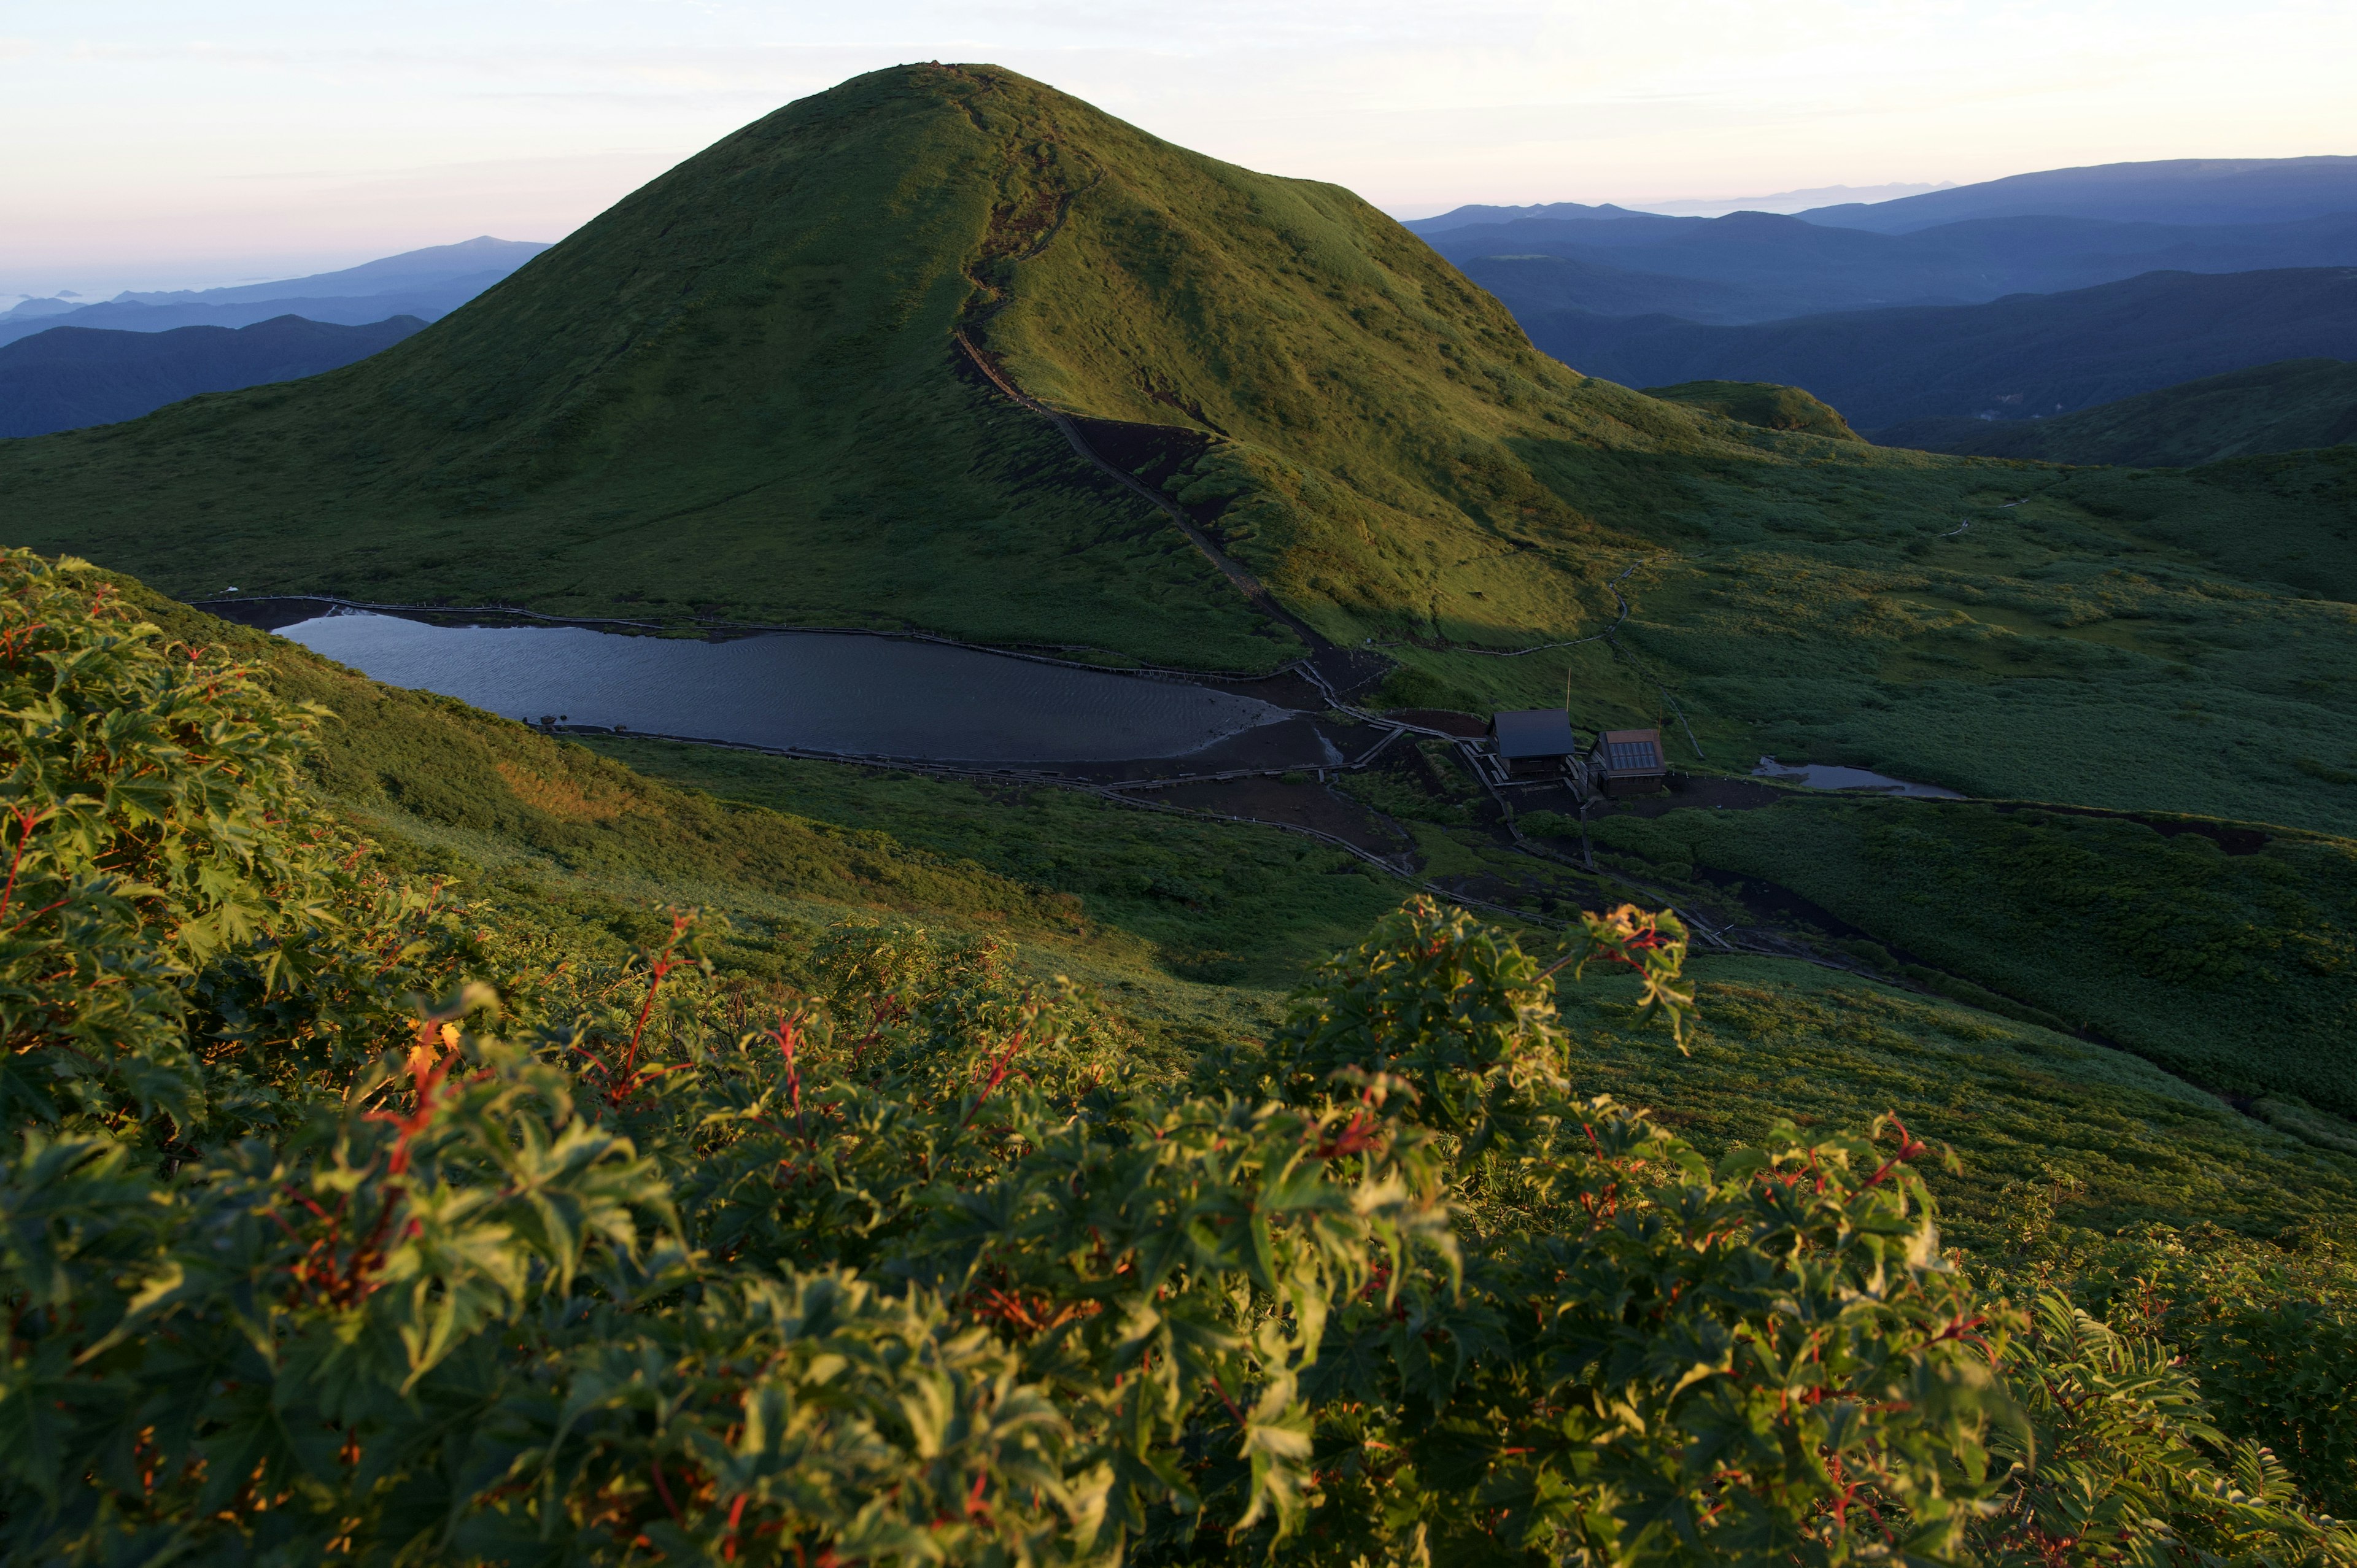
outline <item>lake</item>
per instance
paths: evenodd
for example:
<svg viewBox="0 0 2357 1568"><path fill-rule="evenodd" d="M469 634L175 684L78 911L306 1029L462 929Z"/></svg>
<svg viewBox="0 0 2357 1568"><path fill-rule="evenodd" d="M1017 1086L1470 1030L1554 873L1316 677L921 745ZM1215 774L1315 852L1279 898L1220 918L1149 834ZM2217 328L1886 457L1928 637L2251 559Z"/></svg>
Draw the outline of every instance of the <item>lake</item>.
<svg viewBox="0 0 2357 1568"><path fill-rule="evenodd" d="M1180 681L1102 671L926 641L844 633L767 633L717 642L601 632L580 628L444 626L369 612L339 610L274 627L279 634L386 683L437 693L508 717L561 722L770 747L924 761L996 763L1096 762L1180 757L1294 714L1264 700Z"/></svg>
<svg viewBox="0 0 2357 1568"><path fill-rule="evenodd" d="M1769 757L1761 757L1753 775L1812 789L1833 790L1868 791L1923 799L1963 800L1965 796L1947 789L1900 779L1864 769L1838 766L1812 764L1784 765Z"/></svg>

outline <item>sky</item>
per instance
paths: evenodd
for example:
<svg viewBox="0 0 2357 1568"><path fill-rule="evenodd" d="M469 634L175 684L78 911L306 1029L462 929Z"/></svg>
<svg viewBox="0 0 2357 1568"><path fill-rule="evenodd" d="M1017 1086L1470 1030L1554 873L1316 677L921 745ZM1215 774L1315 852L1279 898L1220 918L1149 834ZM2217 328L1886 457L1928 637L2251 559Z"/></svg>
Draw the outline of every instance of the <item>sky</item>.
<svg viewBox="0 0 2357 1568"><path fill-rule="evenodd" d="M1803 188L1971 182L2033 169L2162 157L2357 154L2357 102L2345 67L2357 54L2357 7L2343 0L207 0L0 1L0 295L193 287L296 275L480 234L553 242L644 181L770 109L867 70L917 59L989 60L1047 81L1173 141L1260 170L1340 182L1403 218L1472 202L1712 203Z"/></svg>

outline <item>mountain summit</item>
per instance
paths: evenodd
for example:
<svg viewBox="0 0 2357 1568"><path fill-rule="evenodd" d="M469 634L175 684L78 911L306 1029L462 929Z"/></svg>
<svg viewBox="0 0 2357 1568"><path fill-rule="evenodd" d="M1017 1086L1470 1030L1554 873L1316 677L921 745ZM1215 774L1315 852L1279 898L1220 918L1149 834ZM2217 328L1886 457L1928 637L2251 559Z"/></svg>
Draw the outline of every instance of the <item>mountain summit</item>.
<svg viewBox="0 0 2357 1568"><path fill-rule="evenodd" d="M1578 592L1596 520L1567 498L1572 449L1695 443L1694 416L1586 379L1533 350L1510 315L1395 222L1339 187L1255 174L1185 151L1020 76L990 67L921 65L875 72L774 113L652 182L445 321L370 361L296 387L204 397L128 425L16 446L0 456L23 536L137 569L188 594L231 582L382 600L506 600L577 614L813 624L916 625L990 640L1083 644L1178 662L1263 665L1291 649L1185 535L1201 521L1301 615L1351 640L1405 614L1473 639L1549 618L1534 599ZM1441 589L1434 571L1544 548L1571 577ZM1039 411L1110 423L1090 437Z"/></svg>

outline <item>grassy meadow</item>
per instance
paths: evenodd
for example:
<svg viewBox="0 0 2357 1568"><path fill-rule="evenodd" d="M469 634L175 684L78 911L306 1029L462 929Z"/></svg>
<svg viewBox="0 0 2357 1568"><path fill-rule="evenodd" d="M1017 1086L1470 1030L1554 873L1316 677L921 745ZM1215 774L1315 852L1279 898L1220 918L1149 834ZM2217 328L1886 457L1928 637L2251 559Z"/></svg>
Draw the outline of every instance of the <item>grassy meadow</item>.
<svg viewBox="0 0 2357 1568"><path fill-rule="evenodd" d="M2019 468L1958 499L1927 470L1907 507L1828 467L1812 472L1813 504L1723 478L1685 487L1694 501L1620 586L1632 609L1616 639L1508 660L1408 646L1389 650L1406 668L1389 689L1402 700L1479 708L1564 702L1582 726L1663 724L1680 763L1741 771L1759 756L1867 767L1978 796L2185 811L2357 834L2357 621L2338 537L2351 527L2333 460L2317 460L2218 478ZM1550 636L1602 629L1598 618L1544 628Z"/></svg>
<svg viewBox="0 0 2357 1568"><path fill-rule="evenodd" d="M1753 1140L1797 1110L1831 1126L1896 1110L1921 1133L1953 1144L1965 1161L1962 1176L1940 1178L1959 1240L1999 1246L2019 1187L2058 1191L2060 1221L2106 1232L2147 1221L2184 1224L2204 1219L2264 1236L2338 1228L2357 1193L2357 1146L2340 1150L2243 1114L2144 1058L2029 1022L1794 961L1704 955L1692 961L1703 1020L1689 1058L1628 1026L1630 994L1619 981L1594 979L1559 993L1578 1045L1573 1069L1583 1090L1655 1108L1684 1134L1713 1153ZM1172 991L1189 991L1198 1042L1266 1029L1305 966L1408 891L1406 885L1276 831L1137 812L1051 788L1012 793L959 782L659 742L597 738L598 752L674 786L890 839L1069 900L1091 931L1125 934L1135 970L1102 981L1125 1005L1175 1017ZM1429 874L1549 875L1467 829L1416 822ZM2056 942L2044 948L2051 968L2099 990L2114 981L2121 952ZM1217 1024L1187 975L1217 973L1234 1001ZM1559 877L1564 896L1593 906L1602 889L1570 872ZM2207 1017L2225 1017L2266 989L2255 977L2226 1005L2205 1001ZM1207 949L1240 955L1223 973L1188 962ZM1735 822L1779 816L1773 811L1674 814ZM2158 1015L2184 998L2163 995L2149 1004ZM1659 826L1622 818L1610 830Z"/></svg>
<svg viewBox="0 0 2357 1568"><path fill-rule="evenodd" d="M1789 961L1697 957L1703 1023L1691 1059L1626 1024L1616 982L1565 989L1585 1086L1659 1109L1708 1149L1744 1142L1805 1102L1832 1122L1895 1110L1964 1155L1965 1176L1946 1181L1960 1238L1997 1236L2008 1182L2077 1182L2061 1208L2066 1221L2107 1230L2138 1221L2212 1219L2263 1236L2326 1224L2357 1190L2357 1157L2233 1110L2142 1059L2168 1060L2216 1087L2336 1106L2330 1040L2347 1037L2350 846L2313 835L2280 835L2255 855L2224 855L2206 838L2092 818L1798 797L1764 810L1600 818L1592 830L1604 862L1676 887L1701 865L1776 880L1909 952L2135 1046L2134 1055L1994 1013ZM1275 830L1129 810L1076 791L987 785L643 739L596 736L594 749L428 694L382 686L291 644L141 594L142 607L177 636L265 660L281 694L332 712L310 768L318 788L411 870L445 876L508 928L617 954L660 934L662 906L693 902L731 922L717 961L751 977L791 973L844 921L925 928L949 941L1004 941L1033 974L1065 973L1099 989L1155 1049L1194 1051L1268 1037L1299 977L1413 890L1343 853ZM1516 876L1591 907L1610 889L1501 850L1463 817L1469 797L1424 794L1388 773L1354 777L1349 787L1410 822L1430 875ZM2094 910L2059 933L2040 924L2083 891ZM2249 1064L2297 1055L2312 1045L2298 1080Z"/></svg>
<svg viewBox="0 0 2357 1568"><path fill-rule="evenodd" d="M1602 860L1684 887L1747 878L1789 889L1870 936L1862 954L1897 974L1910 961L1953 974L2118 1043L2198 1082L2247 1098L2286 1094L2357 1118L2357 1069L2344 1045L2357 1031L2357 843L2319 834L2239 828L2205 820L2155 817L2153 822L1976 803L1795 797L1753 811L1677 810L1651 819L1608 813L1589 824Z"/></svg>

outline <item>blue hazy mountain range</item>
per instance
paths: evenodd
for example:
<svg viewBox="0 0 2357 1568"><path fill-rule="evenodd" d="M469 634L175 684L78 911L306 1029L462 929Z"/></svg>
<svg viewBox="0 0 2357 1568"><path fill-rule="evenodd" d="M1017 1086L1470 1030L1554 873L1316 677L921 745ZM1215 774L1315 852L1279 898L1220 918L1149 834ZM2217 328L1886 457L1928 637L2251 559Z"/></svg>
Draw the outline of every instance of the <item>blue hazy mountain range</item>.
<svg viewBox="0 0 2357 1568"><path fill-rule="evenodd" d="M486 237L410 252L336 272L285 280L196 291L124 293L104 302L83 305L61 299L27 300L0 317L0 345L61 326L137 332L161 332L191 326L240 328L290 314L322 323L361 325L408 315L428 322L447 314L507 276L548 245Z"/></svg>
<svg viewBox="0 0 2357 1568"><path fill-rule="evenodd" d="M1711 220L1631 214L1620 218L1535 219L1455 228L1426 235L1428 242L1510 306L1623 314L1619 299L1645 297L1646 306L1708 323L1759 321L1801 314L1886 306L1977 303L2017 293L2078 289L2157 271L2228 272L2357 264L2357 204L2350 211L2279 222L2203 226L2029 215L1975 218L1897 234L1824 226L1803 217L1739 212ZM1629 274L1669 280L1639 286Z"/></svg>
<svg viewBox="0 0 2357 1568"><path fill-rule="evenodd" d="M1740 211L1716 218L1673 217L1609 205L1469 206L1406 225L1517 312L1575 309L1612 316L1665 313L1705 324L1727 325L1865 307L1979 303L2016 293L2075 290L2158 271L2218 273L2357 264L2357 156L2267 160L2176 160L2045 171L1875 202L1813 209L1793 216Z"/></svg>
<svg viewBox="0 0 2357 1568"><path fill-rule="evenodd" d="M367 357L423 328L425 322L409 314L364 325L323 323L286 315L239 328L199 325L150 333L59 326L0 347L0 437L24 436L130 419L190 396L319 374Z"/></svg>
<svg viewBox="0 0 2357 1568"><path fill-rule="evenodd" d="M2350 356L2357 343L2357 156L2264 160L2179 160L2050 170L1864 204L1707 218L1667 216L1610 205L1470 206L1407 225L1514 312L1536 346L1587 372L1640 387L1695 381L1770 381L1801 387L1837 408L1860 430L1937 418L2023 419L2050 415L2281 360Z"/></svg>
<svg viewBox="0 0 2357 1568"><path fill-rule="evenodd" d="M2357 156L2324 156L2274 159L2182 159L2105 165L2041 171L1868 204L1855 203L1808 209L1800 215L1818 223L1897 233L1966 220L1995 217L2065 216L2119 222L2202 225L2284 223L2357 209Z"/></svg>
<svg viewBox="0 0 2357 1568"><path fill-rule="evenodd" d="M1856 429L1872 434L1903 422L1947 416L2018 419L2050 416L2255 365L2307 358L2357 359L2357 267L2213 274L2159 273L2083 289L1954 306L1920 306L1827 314L1736 326L1706 325L1664 316L1615 317L1574 310L1530 313L1520 317L1534 346L1589 373L1638 388L1705 380L1773 382L1803 388L1841 412Z"/></svg>

